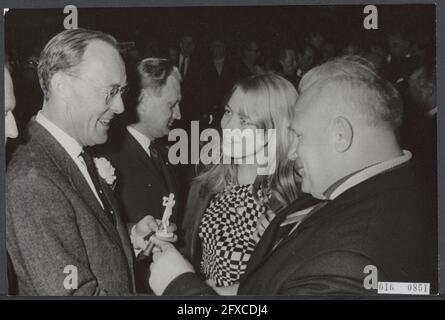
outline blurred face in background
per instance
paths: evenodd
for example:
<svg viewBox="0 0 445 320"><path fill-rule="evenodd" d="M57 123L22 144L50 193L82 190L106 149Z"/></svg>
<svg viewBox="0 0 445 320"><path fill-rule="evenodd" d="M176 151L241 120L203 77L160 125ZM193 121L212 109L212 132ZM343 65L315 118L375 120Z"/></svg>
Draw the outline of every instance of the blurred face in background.
<svg viewBox="0 0 445 320"><path fill-rule="evenodd" d="M243 53L243 59L250 64L255 64L257 59L259 55L259 48L256 42L250 42L245 49Z"/></svg>
<svg viewBox="0 0 445 320"><path fill-rule="evenodd" d="M330 59L335 56L336 52L336 49L334 43L330 42L325 42L322 49L322 57L323 61L326 61Z"/></svg>
<svg viewBox="0 0 445 320"><path fill-rule="evenodd" d="M352 41L343 49L342 53L345 55L354 55L359 53L360 51L360 46L357 41Z"/></svg>
<svg viewBox="0 0 445 320"><path fill-rule="evenodd" d="M193 38L191 36L187 36L183 38L181 42L181 52L184 56L188 56L192 54L195 48L195 46Z"/></svg>
<svg viewBox="0 0 445 320"><path fill-rule="evenodd" d="M5 68L4 74L5 82L5 143L8 138L16 138L18 135L18 131L14 116L12 112L15 107L15 97L14 95L12 79L8 69Z"/></svg>
<svg viewBox="0 0 445 320"><path fill-rule="evenodd" d="M390 35L388 38L388 46L389 52L392 56L397 57L401 57L407 54L410 45L408 41L404 39L399 35Z"/></svg>
<svg viewBox="0 0 445 320"><path fill-rule="evenodd" d="M168 50L169 57L172 62L174 62L178 60L179 56L179 54L177 48L173 47L169 47Z"/></svg>
<svg viewBox="0 0 445 320"><path fill-rule="evenodd" d="M425 71L423 67L421 67L413 72L409 77L407 94L411 101L413 107L417 112L421 113L425 113L437 106L436 105L436 92L435 85L426 79L424 73Z"/></svg>
<svg viewBox="0 0 445 320"><path fill-rule="evenodd" d="M324 36L319 33L314 33L309 37L308 42L313 46L318 49L321 49L324 43Z"/></svg>
<svg viewBox="0 0 445 320"><path fill-rule="evenodd" d="M296 55L294 50L290 49L286 49L285 52L284 56L280 59L280 63L282 67L283 71L284 74L289 76L294 75L297 68Z"/></svg>
<svg viewBox="0 0 445 320"><path fill-rule="evenodd" d="M218 60L221 59L225 57L225 46L223 42L219 40L216 40L212 42L210 50L211 50L212 57L214 60Z"/></svg>
<svg viewBox="0 0 445 320"><path fill-rule="evenodd" d="M299 64L302 70L305 71L309 70L313 65L315 57L315 49L310 46L306 46L303 50L302 54L300 54L299 60Z"/></svg>

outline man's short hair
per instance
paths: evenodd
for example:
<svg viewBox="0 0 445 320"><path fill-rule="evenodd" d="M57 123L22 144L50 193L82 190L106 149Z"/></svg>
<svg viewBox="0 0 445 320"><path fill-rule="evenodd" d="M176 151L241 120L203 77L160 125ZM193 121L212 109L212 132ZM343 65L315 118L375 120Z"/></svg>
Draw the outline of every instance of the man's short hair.
<svg viewBox="0 0 445 320"><path fill-rule="evenodd" d="M340 90L345 91L341 95L343 99L357 107L356 109L363 117L368 125L375 126L386 125L397 133L401 125L403 110L403 104L399 93L391 83L378 75L372 63L360 56L343 56L329 61L308 71L302 79L299 86L299 90L301 93L310 87L315 86L319 86L319 92L327 85L333 85Z"/></svg>
<svg viewBox="0 0 445 320"><path fill-rule="evenodd" d="M140 85L141 91L139 96L139 100L140 100L144 92L158 96L161 94L162 89L165 85L167 81L167 78L171 75L175 77L181 83L181 77L179 72L177 68L173 65L171 61L167 59L155 58L146 58L139 62L137 68L140 80Z"/></svg>
<svg viewBox="0 0 445 320"><path fill-rule="evenodd" d="M40 55L38 70L39 81L46 100L48 100L49 88L50 81L53 75L59 71L72 70L78 66L82 61L83 56L87 46L92 40L101 40L109 44L118 50L116 39L112 36L103 32L79 28L66 30L53 37L46 45Z"/></svg>

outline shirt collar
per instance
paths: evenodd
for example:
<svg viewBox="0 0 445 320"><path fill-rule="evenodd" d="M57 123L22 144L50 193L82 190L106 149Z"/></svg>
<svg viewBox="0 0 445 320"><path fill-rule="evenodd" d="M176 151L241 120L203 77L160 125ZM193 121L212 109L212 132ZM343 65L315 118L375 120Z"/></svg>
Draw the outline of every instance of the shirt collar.
<svg viewBox="0 0 445 320"><path fill-rule="evenodd" d="M73 159L77 158L83 150L82 146L72 137L65 132L55 124L46 117L45 117L40 110L37 115L35 120L47 130L62 146Z"/></svg>
<svg viewBox="0 0 445 320"><path fill-rule="evenodd" d="M357 185L362 182L371 178L379 174L394 168L407 162L412 158L412 153L406 150L403 150L403 154L395 158L372 165L356 172L346 177L339 180L326 190L324 194L327 200L333 200L349 189Z"/></svg>
<svg viewBox="0 0 445 320"><path fill-rule="evenodd" d="M143 134L141 133L137 130L130 126L128 126L126 127L128 131L136 140L142 147L144 150L148 150L149 147L151 143L150 139Z"/></svg>

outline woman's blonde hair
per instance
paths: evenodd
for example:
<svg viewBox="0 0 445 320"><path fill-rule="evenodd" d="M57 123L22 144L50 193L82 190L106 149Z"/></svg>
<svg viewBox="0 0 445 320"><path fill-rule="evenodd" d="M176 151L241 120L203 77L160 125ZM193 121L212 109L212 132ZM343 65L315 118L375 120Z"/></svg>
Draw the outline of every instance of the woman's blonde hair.
<svg viewBox="0 0 445 320"><path fill-rule="evenodd" d="M292 118L298 94L294 86L284 78L274 73L265 73L244 78L236 83L230 92L228 98L237 90L243 94L245 103L243 103L240 112L246 114L257 128L265 130L276 129L276 171L270 175L258 175L254 183L253 193L257 200L260 194L263 200L266 195L270 195L278 201L280 205L286 206L298 197L299 189L299 178L296 172L294 161L288 161L288 152L291 142L288 129ZM214 194L221 192L230 185L238 184L236 164L225 164L221 163L213 165L194 180L203 184L202 192Z"/></svg>

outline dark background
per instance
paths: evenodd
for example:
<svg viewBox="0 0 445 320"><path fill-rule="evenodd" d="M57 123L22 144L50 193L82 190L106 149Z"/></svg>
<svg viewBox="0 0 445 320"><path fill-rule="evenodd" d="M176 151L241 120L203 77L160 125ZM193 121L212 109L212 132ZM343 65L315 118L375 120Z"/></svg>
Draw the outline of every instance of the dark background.
<svg viewBox="0 0 445 320"><path fill-rule="evenodd" d="M361 39L394 30L398 30L418 41L435 43L435 5L385 5L377 6L379 17L379 30L364 30L363 25L364 14L363 5L345 6L249 6L227 7L113 8L78 8L78 27L101 30L110 33L120 41L136 41L138 47L148 42L156 42L164 46L176 45L183 34L190 34L194 36L198 53L204 54L207 50L209 40L214 36L224 38L231 52L236 53L241 41L253 38L260 43L263 54L278 43L286 42L297 46L302 43L309 31L320 31L338 44L344 44L354 39ZM15 47L20 57L26 56L35 51L39 52L51 37L63 30L63 21L66 16L61 8L56 9L10 9L5 18L5 36L6 52Z"/></svg>

